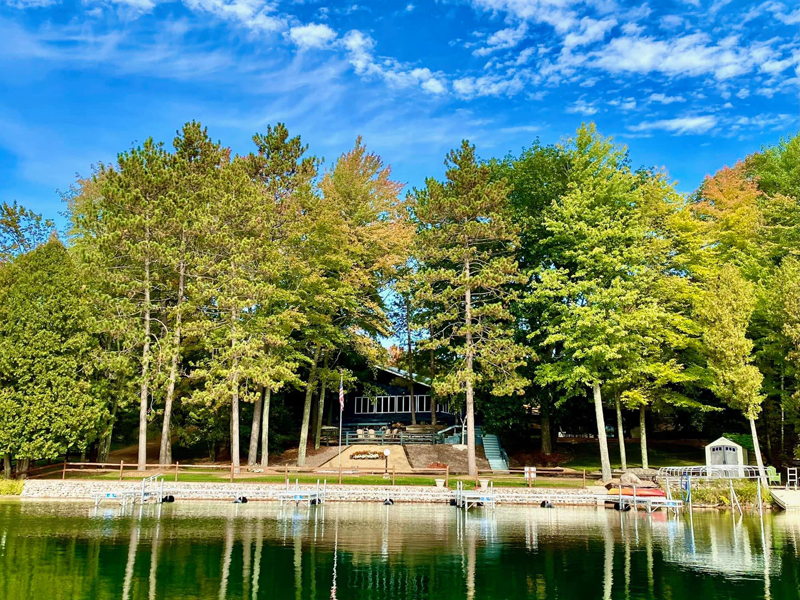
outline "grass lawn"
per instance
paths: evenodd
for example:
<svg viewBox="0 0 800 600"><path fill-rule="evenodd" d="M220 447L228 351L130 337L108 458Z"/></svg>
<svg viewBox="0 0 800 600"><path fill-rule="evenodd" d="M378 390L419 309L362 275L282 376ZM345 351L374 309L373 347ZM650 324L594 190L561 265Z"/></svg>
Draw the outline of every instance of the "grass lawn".
<svg viewBox="0 0 800 600"><path fill-rule="evenodd" d="M343 475L341 483L350 485L377 486L391 485L391 479L387 480L379 475ZM221 483L230 482L227 474L191 472L179 474L178 482L198 482ZM583 484L582 479L556 478L537 478L535 488L581 488ZM290 483L298 480L300 484L315 484L326 480L331 484L338 484L338 473L327 474L290 474ZM396 476L394 485L403 486L411 485L435 487L434 477L422 476ZM68 479L85 479L115 481L120 478L117 472L99 473L87 473L71 472L66 474ZM482 477L494 481L495 487L528 487L521 474L520 476ZM284 475L244 476L235 480L236 483L284 483ZM450 476L450 488L456 488L456 482L462 480L468 485L475 480L465 476ZM125 474L124 480L141 480L141 475L132 471ZM174 474L164 473L165 484L174 483Z"/></svg>
<svg viewBox="0 0 800 600"><path fill-rule="evenodd" d="M665 466L684 466L705 464L705 457L702 448L693 447L680 444L659 443L648 446L649 467L654 468ZM601 469L599 447L595 441L567 444L574 454L573 460L561 466L577 469L596 470ZM641 467L641 449L639 444L627 443L625 447L628 467ZM614 443L609 443L610 460L613 468L621 468L619 446Z"/></svg>

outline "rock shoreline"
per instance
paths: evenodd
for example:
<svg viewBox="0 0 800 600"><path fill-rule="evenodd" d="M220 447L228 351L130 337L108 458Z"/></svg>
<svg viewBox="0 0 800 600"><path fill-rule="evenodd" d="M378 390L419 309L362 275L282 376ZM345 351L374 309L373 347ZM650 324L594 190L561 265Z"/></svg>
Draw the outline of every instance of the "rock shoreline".
<svg viewBox="0 0 800 600"><path fill-rule="evenodd" d="M395 502L449 503L454 493L449 489L426 486L367 486L330 484L325 487L327 501L382 502L388 498ZM176 501L195 500L230 500L243 496L251 500L279 501L281 493L286 491L285 485L260 483L203 483L195 482L177 483L164 481L163 494L175 496ZM141 490L141 483L129 481L115 482L109 481L41 480L25 480L21 497L26 499L69 500L93 500L96 495L111 493L134 493ZM499 502L506 504L538 504L544 499L565 504L586 505L597 505L597 497L587 490L567 489L494 488ZM314 490L317 486L307 484L299 486L301 490Z"/></svg>

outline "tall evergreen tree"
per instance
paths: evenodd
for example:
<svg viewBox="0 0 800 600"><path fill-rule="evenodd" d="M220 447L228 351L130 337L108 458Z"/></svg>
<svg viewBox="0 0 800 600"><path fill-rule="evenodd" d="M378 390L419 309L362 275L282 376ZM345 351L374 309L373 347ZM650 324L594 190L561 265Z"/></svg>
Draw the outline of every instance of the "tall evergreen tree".
<svg viewBox="0 0 800 600"><path fill-rule="evenodd" d="M416 191L412 197L413 211L419 224L419 237L415 250L420 263L418 299L422 303L435 301L442 304L442 310L430 318L436 336L430 345L445 346L457 356L457 362L449 372L437 373L432 385L438 395L465 395L469 475L477 474L475 439L475 388L485 383L494 395L508 395L521 392L527 382L516 370L525 362L527 350L513 339L509 306L513 298L511 285L522 281L515 254L519 244L519 227L512 221L508 203L509 187L505 181L493 181L491 166L477 162L474 147L465 140L459 149L449 152L445 162L447 169L444 183L428 178L425 189Z"/></svg>
<svg viewBox="0 0 800 600"><path fill-rule="evenodd" d="M24 473L30 460L57 457L71 450L84 451L98 436L106 417L104 404L93 387L95 372L102 359L94 327L91 299L84 292L82 283L66 249L57 238L53 237L47 243L19 257L0 271L0 453L18 459L19 471Z"/></svg>

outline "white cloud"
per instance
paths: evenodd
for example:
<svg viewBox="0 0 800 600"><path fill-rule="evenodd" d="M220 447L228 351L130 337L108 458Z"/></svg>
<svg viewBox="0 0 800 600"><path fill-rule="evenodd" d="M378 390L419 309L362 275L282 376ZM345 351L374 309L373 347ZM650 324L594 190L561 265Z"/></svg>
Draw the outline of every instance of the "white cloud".
<svg viewBox="0 0 800 600"><path fill-rule="evenodd" d="M550 24L559 34L564 34L572 29L578 21L578 16L573 7L583 3L579 0L470 0L471 4L477 9L494 13L504 13L519 20Z"/></svg>
<svg viewBox="0 0 800 600"><path fill-rule="evenodd" d="M659 22L662 28L670 30L675 29L679 27L684 24L684 19L677 15L665 15L660 18Z"/></svg>
<svg viewBox="0 0 800 600"><path fill-rule="evenodd" d="M283 31L286 27L286 18L276 13L276 6L264 0L182 0L188 8L197 12L205 12L226 20L238 21L250 29L260 31Z"/></svg>
<svg viewBox="0 0 800 600"><path fill-rule="evenodd" d="M447 90L444 84L439 80L433 77L424 80L421 86L424 90L433 94L444 94Z"/></svg>
<svg viewBox="0 0 800 600"><path fill-rule="evenodd" d="M297 46L302 49L319 48L325 47L337 37L336 32L327 25L311 23L305 25L292 27L287 34L290 40Z"/></svg>
<svg viewBox="0 0 800 600"><path fill-rule="evenodd" d="M54 5L59 1L57 0L3 0L0 4L4 4L12 8L21 9L42 8Z"/></svg>
<svg viewBox="0 0 800 600"><path fill-rule="evenodd" d="M413 68L391 58L376 59L373 53L376 43L371 37L358 30L351 30L342 38L341 42L356 73L367 78L374 77L384 80L390 87L402 89L418 86L425 92L436 95L444 94L447 90L446 85L442 81L442 75L433 73L429 68Z"/></svg>
<svg viewBox="0 0 800 600"><path fill-rule="evenodd" d="M512 48L516 46L524 39L527 32L527 27L524 23L515 28L506 28L492 33L486 40L486 46L475 50L473 54L477 56L485 56L495 51Z"/></svg>
<svg viewBox="0 0 800 600"><path fill-rule="evenodd" d="M410 3L408 4L407 4L405 9L407 13L408 12L413 12L415 8L415 5L411 3Z"/></svg>
<svg viewBox="0 0 800 600"><path fill-rule="evenodd" d="M572 114L581 114L585 116L590 116L595 114L599 111L592 103L587 103L581 99L566 108L566 112Z"/></svg>
<svg viewBox="0 0 800 600"><path fill-rule="evenodd" d="M499 132L507 134L526 133L534 133L540 130L540 127L533 125L519 125L521 126L516 126L501 128Z"/></svg>
<svg viewBox="0 0 800 600"><path fill-rule="evenodd" d="M635 109L637 105L635 98L631 97L627 97L629 98L619 99L619 98L609 101L608 105L614 106L626 111Z"/></svg>
<svg viewBox="0 0 800 600"><path fill-rule="evenodd" d="M677 134L701 134L707 132L717 124L717 117L712 115L703 115L699 116L690 116L652 121L644 121L636 125L629 127L629 130L637 132L657 130L661 130Z"/></svg>
<svg viewBox="0 0 800 600"><path fill-rule="evenodd" d="M487 75L478 78L472 77L465 77L453 81L453 88L460 97L468 98L490 96L512 96L520 92L525 87L520 77L516 75L510 78L505 78Z"/></svg>
<svg viewBox="0 0 800 600"><path fill-rule="evenodd" d="M626 72L644 74L659 72L672 77L695 76L710 74L720 81L749 72L755 67L767 61L775 53L768 43L757 42L749 46L740 45L735 37L728 37L714 44L706 33L694 33L669 39L657 39L653 37L624 36L613 39L601 50L593 54L594 58L592 65L614 73Z"/></svg>
<svg viewBox="0 0 800 600"><path fill-rule="evenodd" d="M648 102L657 102L663 104L682 103L686 101L684 97L680 95L674 96L669 96L662 93L652 93L648 98Z"/></svg>
<svg viewBox="0 0 800 600"><path fill-rule="evenodd" d="M564 47L571 48L589 44L594 42L603 40L606 34L617 25L617 21L613 19L596 20L588 17L583 17L580 22L580 26L578 31L567 34L564 39Z"/></svg>
<svg viewBox="0 0 800 600"><path fill-rule="evenodd" d="M736 94L737 98L741 99L745 99L750 96L750 90L746 88L741 88Z"/></svg>

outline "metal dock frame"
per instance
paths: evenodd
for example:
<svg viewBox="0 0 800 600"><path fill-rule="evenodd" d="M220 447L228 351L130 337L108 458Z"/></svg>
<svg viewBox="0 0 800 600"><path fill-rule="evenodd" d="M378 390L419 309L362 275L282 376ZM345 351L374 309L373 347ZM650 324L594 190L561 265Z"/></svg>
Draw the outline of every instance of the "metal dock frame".
<svg viewBox="0 0 800 600"><path fill-rule="evenodd" d="M290 489L288 479L286 483L286 490L278 494L281 507L286 502L294 501L297 506L303 503L308 503L309 507L313 505L324 503L327 489L327 480L324 480L322 486L320 486L320 480L317 480L316 488L311 490L304 490L299 488L299 480L295 479L295 487Z"/></svg>

